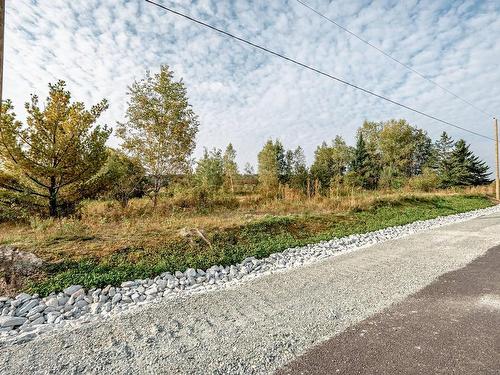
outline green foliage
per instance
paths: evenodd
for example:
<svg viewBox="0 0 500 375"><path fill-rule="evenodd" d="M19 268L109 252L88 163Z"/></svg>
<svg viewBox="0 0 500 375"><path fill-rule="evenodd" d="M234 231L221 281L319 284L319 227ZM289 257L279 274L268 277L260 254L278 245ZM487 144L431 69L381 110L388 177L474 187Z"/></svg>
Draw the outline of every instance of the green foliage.
<svg viewBox="0 0 500 375"><path fill-rule="evenodd" d="M106 162L97 175L92 178L86 185L86 189L95 194L94 196L89 196L89 198L100 197L117 200L122 207L126 207L130 199L144 195L145 171L141 164L139 159L131 157L120 151L112 149L108 149L108 156Z"/></svg>
<svg viewBox="0 0 500 375"><path fill-rule="evenodd" d="M227 187L228 185L233 194L235 191L235 180L238 175L238 167L236 161L236 152L232 144L229 143L224 153L223 158L223 167L224 181Z"/></svg>
<svg viewBox="0 0 500 375"><path fill-rule="evenodd" d="M184 239L169 243L161 250L132 249L101 259L86 259L79 262L65 262L51 265L44 271L49 275L45 281L31 284L29 290L45 296L54 291L59 291L72 284L79 284L87 288L104 286L108 284L119 285L122 281L152 277L166 271L172 272L190 267L204 269L214 265L229 265L239 262L250 256L261 258L287 248L339 237L381 229L391 226L402 225L418 220L424 220L490 206L490 201L482 197L448 196L447 197L403 199L397 202L380 201L371 209L340 215L327 214L317 215L270 216L246 225L206 233L213 247L209 247L202 239L191 242ZM133 255L136 261L130 262L129 255Z"/></svg>
<svg viewBox="0 0 500 375"><path fill-rule="evenodd" d="M382 164L394 171L396 175L409 177L413 175L418 174L431 156L431 141L425 132L412 126L404 119L398 120L390 120L384 123L379 136L381 159Z"/></svg>
<svg viewBox="0 0 500 375"><path fill-rule="evenodd" d="M26 196L31 196L31 205L46 206L51 216L57 216L63 209L82 199L81 188L101 167L106 159L105 144L112 130L94 125L101 114L108 106L105 100L87 110L82 102L71 102L71 93L66 90L64 81L60 81L55 84L49 84L49 95L43 108L40 107L38 97L32 94L30 103L26 103L27 118L25 126L17 120L10 100L2 105L0 135L0 161L3 165L3 170L0 174L0 187L19 195L18 200L22 201Z"/></svg>
<svg viewBox="0 0 500 375"><path fill-rule="evenodd" d="M451 152L448 159L445 164L449 166L449 170L447 174L443 175L443 185L448 186L469 186L486 184L490 182L488 177L490 174L488 171L488 167L484 161L482 161L470 151L469 147L463 139L457 141L454 148Z"/></svg>
<svg viewBox="0 0 500 375"><path fill-rule="evenodd" d="M268 140L258 155L258 171L259 187L262 194L267 197L276 197L278 193L280 179L279 181L280 173L280 162L282 146L277 140L275 144L272 140Z"/></svg>
<svg viewBox="0 0 500 375"><path fill-rule="evenodd" d="M199 122L196 116L188 103L186 89L182 81L174 82L173 73L166 65L160 67L160 72L152 75L148 71L145 78L133 84L129 89L130 102L126 113L127 122L118 124L117 134L123 141L122 147L130 154L139 159L146 170L151 182L149 189L156 207L157 198L166 176L188 171L190 167L190 158L195 146L195 137L198 131Z"/></svg>
<svg viewBox="0 0 500 375"><path fill-rule="evenodd" d="M198 161L195 176L196 183L201 188L211 192L216 192L222 187L224 179L224 163L222 153L222 151L218 149L214 149L209 152L206 148L204 152L203 158Z"/></svg>
<svg viewBox="0 0 500 375"><path fill-rule="evenodd" d="M306 194L307 186L307 182L309 174L307 168L306 161L303 149L299 145L294 151L290 151L291 155L289 163L290 165L290 177L288 182L291 188L298 190Z"/></svg>
<svg viewBox="0 0 500 375"><path fill-rule="evenodd" d="M350 167L350 171L348 179L353 185L361 187L365 189L372 189L376 187L379 178L377 166L367 148L362 131L358 132L356 145Z"/></svg>
<svg viewBox="0 0 500 375"><path fill-rule="evenodd" d="M424 168L421 174L411 177L408 181L408 186L413 190L418 191L429 192L434 190L440 187L441 180L438 174L433 170L429 168Z"/></svg>

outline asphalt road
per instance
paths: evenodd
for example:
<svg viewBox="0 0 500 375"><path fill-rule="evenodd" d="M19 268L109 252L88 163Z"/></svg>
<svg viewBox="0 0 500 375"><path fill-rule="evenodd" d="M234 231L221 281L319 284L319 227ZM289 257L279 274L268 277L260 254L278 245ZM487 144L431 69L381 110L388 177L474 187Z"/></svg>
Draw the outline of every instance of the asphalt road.
<svg viewBox="0 0 500 375"><path fill-rule="evenodd" d="M276 373L280 375L303 374L494 374L500 374L500 245L491 249L484 255L463 268L443 275L430 285L398 304L350 328L339 335L313 348Z"/></svg>
<svg viewBox="0 0 500 375"><path fill-rule="evenodd" d="M142 306L125 314L110 317L79 327L43 335L27 343L0 348L0 374L263 374L272 373L315 346L416 293L445 273L459 269L486 253L488 249L500 243L500 214L492 214L467 221L433 229L395 240L381 243L305 266L265 276L224 289ZM448 308L442 307L443 316L450 328L435 335L442 342L440 349L451 357L460 341L455 339L454 330L461 331L475 320L456 306L457 323L450 323L453 303ZM432 328L430 314L441 305L425 310L425 304L415 310L424 316L411 332L415 333L415 341L408 341L413 349L392 357L395 363L410 352L415 355L430 348L431 336L418 334ZM347 361L351 364L369 358L352 342L352 354ZM488 311L496 299L488 300L477 308L473 298L468 303L472 311ZM494 346L492 342L485 350L484 357L474 356L486 365ZM322 363L326 366L328 355L338 350L348 355L339 345L327 351ZM380 351L391 341L389 336ZM494 319L494 315L485 315L485 319ZM406 325L397 323L395 330ZM396 314L391 319L404 319ZM348 372L355 367L342 367Z"/></svg>

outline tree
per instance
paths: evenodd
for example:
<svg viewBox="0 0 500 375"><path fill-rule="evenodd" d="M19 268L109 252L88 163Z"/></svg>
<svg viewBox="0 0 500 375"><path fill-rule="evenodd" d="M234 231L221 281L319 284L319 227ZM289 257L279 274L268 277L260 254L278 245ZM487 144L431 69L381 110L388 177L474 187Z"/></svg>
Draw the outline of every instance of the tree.
<svg viewBox="0 0 500 375"><path fill-rule="evenodd" d="M140 197L143 193L143 189L145 173L144 169L137 158L133 158L118 150L108 149L108 156L104 165L98 173L86 184L85 188L94 194L89 196L93 197L98 196L114 199L118 201L124 209L127 206L130 199L134 197Z"/></svg>
<svg viewBox="0 0 500 375"><path fill-rule="evenodd" d="M311 166L310 171L313 178L319 182L324 190L328 188L331 180L335 173L335 169L333 160L332 155L332 151L330 147L324 141L315 151L313 164Z"/></svg>
<svg viewBox="0 0 500 375"><path fill-rule="evenodd" d="M276 197L278 193L279 185L280 181L279 176L280 171L279 158L277 154L277 148L275 144L272 140L268 140L258 155L258 179L261 191L265 196Z"/></svg>
<svg viewBox="0 0 500 375"><path fill-rule="evenodd" d="M188 102L186 89L182 81L174 81L173 72L169 70L168 66L162 65L159 73L152 75L148 71L145 78L133 84L129 89L128 94L130 98L126 115L127 122L118 124L117 134L123 141L122 147L131 155L140 159L152 182L149 190L152 196L155 208L157 203L157 198L166 178L170 175L186 172L190 167L190 158L195 146L195 137L198 131L199 123L197 118Z"/></svg>
<svg viewBox="0 0 500 375"><path fill-rule="evenodd" d="M106 99L86 110L83 102L71 102L71 93L65 89L65 81L59 81L55 84L49 84L49 94L43 109L39 105L39 101L36 95L31 95L31 101L25 105L27 113L26 127L16 120L11 102L7 101L2 107L0 134L0 156L4 170L0 179L0 187L24 195L28 195L48 205L50 217L57 216L62 204L73 204L81 199L80 187L98 171L106 160L106 149L105 144L111 132L107 127L93 126L101 114L108 107Z"/></svg>
<svg viewBox="0 0 500 375"><path fill-rule="evenodd" d="M404 119L398 120L390 120L385 123L380 134L379 146L380 148L382 165L394 175L405 176L409 176L411 168L413 155L415 146L414 143L414 128Z"/></svg>
<svg viewBox="0 0 500 375"><path fill-rule="evenodd" d="M245 175L250 176L254 175L255 174L254 167L248 162L246 162L243 170Z"/></svg>
<svg viewBox="0 0 500 375"><path fill-rule="evenodd" d="M234 193L234 181L238 173L238 167L235 159L236 157L236 152L232 144L229 143L224 153L223 158L223 168L224 178L226 182L228 182L232 193Z"/></svg>
<svg viewBox="0 0 500 375"><path fill-rule="evenodd" d="M414 128L413 131L413 147L410 168L409 175L414 176L418 175L422 173L425 167L429 167L432 163L433 155L433 146L432 141L425 130Z"/></svg>
<svg viewBox="0 0 500 375"><path fill-rule="evenodd" d="M432 160L432 164L438 175L444 180L449 180L452 166L451 165L451 154L453 150L455 142L446 132L443 132L438 140L434 144Z"/></svg>
<svg viewBox="0 0 500 375"><path fill-rule="evenodd" d="M366 189L372 189L376 187L378 178L378 171L376 171L372 161L365 142L364 137L362 132L358 132L356 146L354 150L353 157L350 166L350 170L355 174L354 178L358 181L355 183Z"/></svg>
<svg viewBox="0 0 500 375"><path fill-rule="evenodd" d="M311 169L311 176L320 183L323 191L325 191L329 188L332 178L341 178L346 172L351 160L353 151L345 142L342 137L336 136L331 146L327 145L325 141L315 150L315 157Z"/></svg>
<svg viewBox="0 0 500 375"><path fill-rule="evenodd" d="M392 120L385 122L379 136L379 147L381 155L381 161L386 171L392 171L385 174L389 177L410 177L421 173L423 167L426 166L431 157L432 147L432 142L425 131L416 128L403 119L397 120Z"/></svg>
<svg viewBox="0 0 500 375"><path fill-rule="evenodd" d="M445 186L469 186L486 184L490 182L488 177L490 174L488 171L488 167L484 161L482 161L470 151L469 147L463 139L457 141L453 150L450 155L450 163L451 167L449 175L442 181Z"/></svg>
<svg viewBox="0 0 500 375"><path fill-rule="evenodd" d="M341 176L345 175L346 172L353 157L353 148L347 145L343 138L340 136L336 136L332 143L331 150L332 163L333 171L334 175Z"/></svg>
<svg viewBox="0 0 500 375"><path fill-rule="evenodd" d="M291 187L302 191L306 193L307 186L308 174L308 170L306 165L306 161L303 149L299 145L295 150L291 151L291 160L290 164L291 170L290 180L289 182Z"/></svg>
<svg viewBox="0 0 500 375"><path fill-rule="evenodd" d="M203 158L198 161L195 175L195 179L200 187L212 192L217 191L223 186L224 172L222 151L215 148L209 152L205 147Z"/></svg>

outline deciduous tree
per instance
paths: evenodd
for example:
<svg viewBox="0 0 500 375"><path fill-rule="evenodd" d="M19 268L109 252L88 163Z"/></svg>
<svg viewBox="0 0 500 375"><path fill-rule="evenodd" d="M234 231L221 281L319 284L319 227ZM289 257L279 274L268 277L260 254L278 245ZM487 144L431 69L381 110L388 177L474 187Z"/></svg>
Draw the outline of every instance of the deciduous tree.
<svg viewBox="0 0 500 375"><path fill-rule="evenodd" d="M236 161L236 152L232 144L229 143L224 153L223 158L223 168L224 178L226 182L229 186L232 193L235 191L234 187L235 183L234 181L238 174L238 167Z"/></svg>
<svg viewBox="0 0 500 375"><path fill-rule="evenodd" d="M169 175L186 172L190 168L191 156L195 146L195 138L199 125L197 117L188 102L186 89L182 81L175 81L171 70L165 65L160 67L160 72L152 75L148 71L145 78L133 84L129 89L128 94L130 98L126 115L126 122L118 125L117 134L123 141L122 147L133 156L139 158L152 182L149 190L152 196L155 207L158 195L164 182Z"/></svg>

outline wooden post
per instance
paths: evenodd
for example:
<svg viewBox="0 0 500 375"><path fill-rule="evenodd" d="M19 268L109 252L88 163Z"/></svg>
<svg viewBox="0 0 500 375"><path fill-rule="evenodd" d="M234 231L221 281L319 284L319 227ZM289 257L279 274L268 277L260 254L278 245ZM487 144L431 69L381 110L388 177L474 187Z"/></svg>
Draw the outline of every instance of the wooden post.
<svg viewBox="0 0 500 375"><path fill-rule="evenodd" d="M3 97L2 96L3 79L4 47L4 34L5 12L5 0L0 0L0 105L1 107Z"/></svg>
<svg viewBox="0 0 500 375"><path fill-rule="evenodd" d="M500 182L499 161L499 140L498 125L498 121L495 117L494 121L495 137L495 161L496 167L495 165L496 171L496 199L500 201Z"/></svg>

